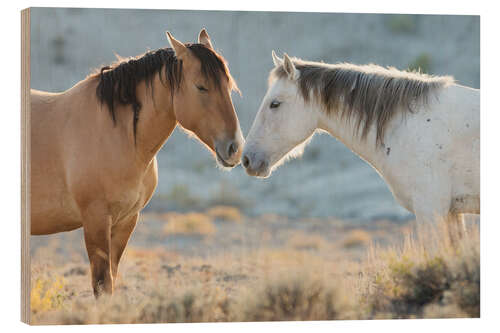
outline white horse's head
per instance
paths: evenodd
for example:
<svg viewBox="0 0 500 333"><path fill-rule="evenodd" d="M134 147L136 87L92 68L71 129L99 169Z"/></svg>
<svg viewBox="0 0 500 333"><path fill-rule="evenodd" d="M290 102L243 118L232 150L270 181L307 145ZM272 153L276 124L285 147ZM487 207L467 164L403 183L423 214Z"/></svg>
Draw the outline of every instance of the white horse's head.
<svg viewBox="0 0 500 333"><path fill-rule="evenodd" d="M272 54L275 67L270 77L269 88L263 100L247 138L242 160L243 165L250 176L268 177L272 171L289 158L301 155L304 147L314 133L318 125L319 115L312 107L312 103L305 102L300 91L297 82L300 72L296 68L292 60L285 54L283 59L278 58L273 50ZM281 75L275 75L278 71Z"/></svg>

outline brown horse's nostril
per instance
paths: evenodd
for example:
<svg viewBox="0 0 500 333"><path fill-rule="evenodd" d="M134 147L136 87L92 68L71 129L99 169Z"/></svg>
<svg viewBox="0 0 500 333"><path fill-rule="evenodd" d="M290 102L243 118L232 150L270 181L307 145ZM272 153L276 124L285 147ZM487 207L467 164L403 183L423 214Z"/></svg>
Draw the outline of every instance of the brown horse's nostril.
<svg viewBox="0 0 500 333"><path fill-rule="evenodd" d="M237 147L235 142L234 141L229 145L228 150L228 157L230 157L235 153L237 152Z"/></svg>
<svg viewBox="0 0 500 333"><path fill-rule="evenodd" d="M246 154L242 159L242 163L245 168L249 168L248 167L250 163L249 159Z"/></svg>

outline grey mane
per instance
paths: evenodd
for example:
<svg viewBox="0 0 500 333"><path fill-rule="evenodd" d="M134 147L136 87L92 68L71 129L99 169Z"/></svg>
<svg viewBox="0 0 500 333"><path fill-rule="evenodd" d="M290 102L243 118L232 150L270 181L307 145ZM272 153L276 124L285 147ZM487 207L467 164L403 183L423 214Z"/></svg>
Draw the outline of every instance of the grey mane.
<svg viewBox="0 0 500 333"><path fill-rule="evenodd" d="M451 76L433 76L415 72L400 71L391 67L387 68L372 64L360 66L346 63L336 64L329 64L314 62L307 62L293 57L292 61L300 74L297 82L303 98L307 102L313 97L321 103L326 113L337 112L348 119L355 117L356 121L356 130L362 129L362 138L365 138L371 126L376 125L376 145L382 145L386 126L399 109L405 112L414 112L414 106L428 103L430 94L455 82ZM285 78L289 77L282 65L273 69L269 77L270 82L277 78Z"/></svg>

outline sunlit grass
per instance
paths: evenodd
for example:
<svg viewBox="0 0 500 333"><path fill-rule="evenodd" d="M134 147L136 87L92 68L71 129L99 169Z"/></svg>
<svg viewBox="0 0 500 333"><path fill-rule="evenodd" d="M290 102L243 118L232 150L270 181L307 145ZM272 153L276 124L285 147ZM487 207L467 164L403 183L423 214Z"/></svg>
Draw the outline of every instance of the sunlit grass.
<svg viewBox="0 0 500 333"><path fill-rule="evenodd" d="M443 222L439 227L430 226L425 229L421 228L416 234L409 235L401 248L383 249L371 248L370 258L365 266L365 282L362 297L369 313L366 315L378 318L410 318L433 317L467 317L478 317L480 306L480 273L479 232L477 226L468 231L468 235L457 245L453 245L448 237L449 233Z"/></svg>
<svg viewBox="0 0 500 333"><path fill-rule="evenodd" d="M365 246L369 245L371 238L370 234L363 230L358 229L350 231L343 241L343 246L346 248L351 248Z"/></svg>
<svg viewBox="0 0 500 333"><path fill-rule="evenodd" d="M122 262L113 297L104 297L95 302L91 291L89 274L70 274L62 280L61 276L87 264L80 261L61 266L38 265L32 274L32 319L34 323L86 324L91 323L124 323L313 320L397 318L479 317L479 236L477 227L472 228L458 246L452 246L446 228L420 228L407 236L405 240L388 247L371 243L370 231L354 229L338 237L337 243L331 245L322 234L295 230L287 235L285 243L274 247L263 245L257 248L235 251L226 250L219 254L197 257L169 251L161 247L154 248L128 247ZM215 234L214 217L208 213L164 214L166 222L164 230L168 235L211 235ZM351 251L358 252L366 247L366 255L364 259L354 261L346 255ZM256 223L236 224L241 227L259 225L263 220L254 219ZM44 258L51 258L50 251L58 251L53 247L45 249ZM346 239L356 245L345 247ZM334 251L336 260L330 260Z"/></svg>
<svg viewBox="0 0 500 333"><path fill-rule="evenodd" d="M206 214L214 219L219 220L230 222L234 222L238 223L242 222L243 218L243 217L239 209L235 207L222 205L221 205L210 208L206 213Z"/></svg>
<svg viewBox="0 0 500 333"><path fill-rule="evenodd" d="M326 246L326 242L324 238L319 235L313 234L309 234L302 232L294 232L290 237L288 241L288 245L293 248L297 250L319 250L325 246Z"/></svg>
<svg viewBox="0 0 500 333"><path fill-rule="evenodd" d="M37 313L44 312L61 308L63 303L64 298L63 293L64 281L62 277L52 278L42 277L38 277L33 283L31 287L30 302L31 311L36 314Z"/></svg>
<svg viewBox="0 0 500 333"><path fill-rule="evenodd" d="M173 213L164 214L167 221L163 229L164 233L168 235L172 235L181 234L188 235L192 234L206 236L212 235L216 232L216 228L211 217L208 215L200 213L189 213L183 214Z"/></svg>

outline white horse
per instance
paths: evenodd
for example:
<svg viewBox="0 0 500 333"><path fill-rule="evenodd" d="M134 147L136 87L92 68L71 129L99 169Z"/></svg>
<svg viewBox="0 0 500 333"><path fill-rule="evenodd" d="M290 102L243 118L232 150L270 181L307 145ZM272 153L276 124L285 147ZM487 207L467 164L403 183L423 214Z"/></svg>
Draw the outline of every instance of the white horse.
<svg viewBox="0 0 500 333"><path fill-rule="evenodd" d="M464 230L463 213L480 214L480 202L479 156L480 148L479 90L457 85L451 77L440 77L382 67L375 65L329 64L304 61L296 58L290 59L286 53L282 60L273 52L274 68L269 75L269 87L246 140L242 162L249 176L268 177L275 168L288 158L300 155L305 145L316 131L325 131L339 140L373 167L387 183L397 201L404 207L415 214L418 222L433 222L438 217L452 221L452 225L460 225L459 234Z"/></svg>

